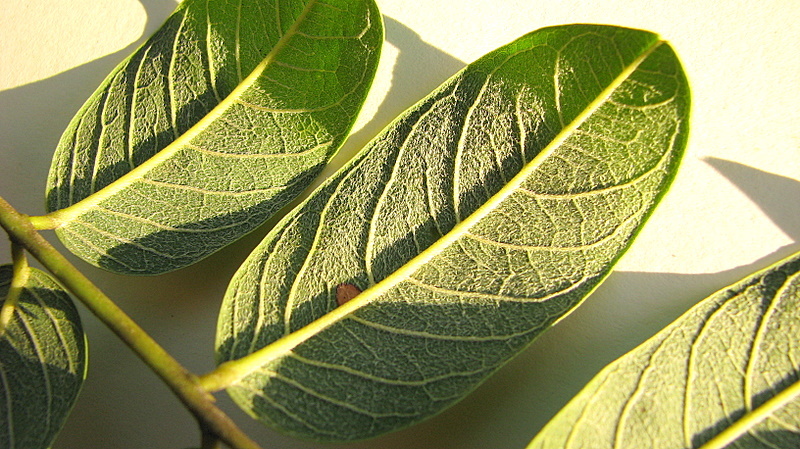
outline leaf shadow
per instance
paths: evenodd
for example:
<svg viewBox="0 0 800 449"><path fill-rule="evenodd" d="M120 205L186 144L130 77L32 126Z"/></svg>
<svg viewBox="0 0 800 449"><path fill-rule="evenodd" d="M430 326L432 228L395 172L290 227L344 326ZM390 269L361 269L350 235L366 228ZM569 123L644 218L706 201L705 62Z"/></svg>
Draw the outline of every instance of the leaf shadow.
<svg viewBox="0 0 800 449"><path fill-rule="evenodd" d="M376 113L364 127L348 138L347 145L357 145L357 142L371 139L382 127L401 112L412 105L457 71L464 67L465 63L422 40L420 36L405 25L390 17L384 16L386 31L386 40L398 48L398 57L393 67L391 78L391 86L378 108ZM262 224L248 236L247 245L238 244L233 251L238 259L243 260L246 255L286 212L303 199L303 195L290 203L273 217ZM188 223L185 227L196 228L206 226L215 227L221 222L243 222L251 214L249 221L253 221L251 212L244 211L204 222ZM125 252L125 248L119 247L109 251L109 257L102 258L98 264L112 268L117 264L118 255ZM133 246L153 247L153 242L159 242L159 232L150 236L133 242ZM299 175L290 182L291 185L304 183L315 169ZM424 76L420 76L418 66L430 67ZM283 195L284 200L297 193ZM112 172L115 167L108 167ZM265 215L262 210L259 215ZM333 161L332 166L338 165ZM287 201L280 201L285 205Z"/></svg>
<svg viewBox="0 0 800 449"><path fill-rule="evenodd" d="M561 322L546 332L462 401L438 416L413 427L368 442L353 444L352 449L402 449L435 447L441 449L480 449L488 447L500 449L517 449L525 447L537 432L604 367L653 335L682 314L697 302L717 290L800 249L800 245L785 247L755 263L718 273L692 275L688 274L615 272L580 306Z"/></svg>
<svg viewBox="0 0 800 449"><path fill-rule="evenodd" d="M71 422L70 412L77 399L82 381L79 376L63 367L49 362L33 361L23 370L13 357L8 357L5 341L0 339L0 351L9 370L6 374L14 374L12 382L0 386L0 396L7 398L1 410L3 415L8 415L9 419L3 416L3 426L15 430L10 436L11 447L51 447L53 441L58 441L59 432ZM53 397L49 397L45 394L38 396L30 391L46 391L52 387ZM8 442L4 437L4 443Z"/></svg>
<svg viewBox="0 0 800 449"><path fill-rule="evenodd" d="M115 181L149 159L173 141L176 133L183 133L209 113L217 105L216 92L223 92L227 89L219 78L216 88L206 84L204 91L197 90L191 98L176 102L175 129L155 126L138 129L137 139L131 139L133 160L121 159L117 152L102 157L98 155L102 150L105 125L96 124L80 127L69 133L76 141L81 139L91 141L93 145L75 145L83 155L82 160L98 160L97 164L87 168L83 163L75 164L69 176L71 180L60 187L48 191L46 201L51 210L63 208L87 197ZM98 91L103 100L90 100L89 104L101 105L114 104L114 120L129 125L133 125L133 117L139 109L134 108L136 100L133 96L133 86L127 83L126 92L114 95L120 90L109 86ZM135 80L140 67L141 53L148 53L162 73L168 71L171 60L156 39L146 43L135 52L140 55L130 60L117 73L124 80ZM160 33L178 33L181 23L180 16L172 16L160 27ZM169 110L171 106L168 92L164 92L162 102L154 106L163 110ZM73 156L65 156L58 159L65 166ZM163 90L168 88L162 84ZM93 118L91 112L88 117Z"/></svg>
<svg viewBox="0 0 800 449"><path fill-rule="evenodd" d="M338 167L359 150L396 117L428 94L456 72L466 66L467 63L445 52L422 39L420 35L406 25L387 15L383 15L385 31L385 41L395 47L398 53L392 69L390 86L375 113L363 127L350 135L331 166Z"/></svg>
<svg viewBox="0 0 800 449"><path fill-rule="evenodd" d="M322 166L316 166L292 179L287 185L301 187L288 189L275 200L256 205L240 212L232 213L199 222L187 223L180 227L195 229L210 229L225 228L224 231L193 236L176 235L171 232L156 232L133 242L110 249L107 254L98 260L98 265L113 271L129 269L121 261L129 261L132 270L146 270L152 266L180 267L195 263L197 257L204 258L226 245L214 236L236 235L228 239L229 243L259 227L262 234L270 229L275 220L269 220L270 216L291 202L302 191L302 186L310 184L321 170ZM374 129L394 117L396 109L405 108L413 104L423 95L439 83L439 76L445 71L449 71L447 77L465 64L423 42L420 36L396 20L386 16L387 39L392 42L412 43L425 51L401 51L393 69L391 87L374 117L359 133L374 133ZM130 168L125 161L103 168L95 178L75 179L74 188L50 191L50 196L69 195L74 190L80 198L91 193L91 184L98 180L98 189L126 173ZM193 121L208 112L203 107L214 93L210 89L180 111L180 116L187 121ZM171 131L166 131L140 143L137 153L143 147L148 154L155 152L157 142L170 140ZM437 76L429 79L427 83L419 83L416 69L422 63L436 68ZM154 251L150 254L141 254L138 248L151 248L170 254L187 254L184 261L163 258ZM198 239L206 238L212 247L207 250L198 250L195 245ZM47 198L49 204L69 204L69 199ZM409 53L414 61L406 61ZM351 136L355 141L360 138Z"/></svg>
<svg viewBox="0 0 800 449"><path fill-rule="evenodd" d="M48 78L6 90L0 91L0 137L8 166L17 169L16 179L20 181L2 194L19 209L31 214L44 214L44 200L35 201L36 195L30 195L30 179L40 181L43 190L53 152L62 133L75 113L111 70L156 30L176 7L176 2L161 0L139 0L145 10L147 18L141 37L134 42L115 52L65 71Z"/></svg>
<svg viewBox="0 0 800 449"><path fill-rule="evenodd" d="M748 197L789 237L794 241L800 241L800 211L798 211L797 202L800 197L800 184L797 180L774 174L767 173L736 162L713 157L708 157L703 160L735 185L743 193Z"/></svg>

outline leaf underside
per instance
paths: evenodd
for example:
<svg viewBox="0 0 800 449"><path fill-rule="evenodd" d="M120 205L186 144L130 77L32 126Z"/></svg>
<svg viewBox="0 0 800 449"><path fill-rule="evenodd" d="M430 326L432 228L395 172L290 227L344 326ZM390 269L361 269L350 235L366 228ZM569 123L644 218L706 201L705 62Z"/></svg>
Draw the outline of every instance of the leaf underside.
<svg viewBox="0 0 800 449"><path fill-rule="evenodd" d="M800 333L800 253L709 297L643 344L605 368L549 423L530 445L530 449L617 448L654 447L720 449L792 449L800 447L800 348L797 337Z"/></svg>
<svg viewBox="0 0 800 449"><path fill-rule="evenodd" d="M573 25L539 30L493 52L470 65L401 117L274 228L235 275L224 301L217 331L218 362L232 361L250 354L260 367L227 390L237 403L252 416L285 432L307 438L338 441L362 439L410 425L455 403L577 304L605 277L671 182L684 146L689 99L687 83L673 50L652 33L609 26ZM364 291L337 308L337 286L346 283Z"/></svg>
<svg viewBox="0 0 800 449"><path fill-rule="evenodd" d="M58 225L59 238L74 253L97 266L127 274L158 274L192 264L259 226L306 187L341 145L357 116L375 72L383 36L381 16L372 0L243 0L238 2L185 0L152 37L109 75L72 121L56 149L48 181L47 205Z"/></svg>
<svg viewBox="0 0 800 449"><path fill-rule="evenodd" d="M25 285L7 328L0 339L0 448L43 449L49 447L62 426L74 404L85 376L87 351L79 316L68 294L44 272L31 268ZM12 277L12 268L4 264L0 269L0 298L6 298Z"/></svg>

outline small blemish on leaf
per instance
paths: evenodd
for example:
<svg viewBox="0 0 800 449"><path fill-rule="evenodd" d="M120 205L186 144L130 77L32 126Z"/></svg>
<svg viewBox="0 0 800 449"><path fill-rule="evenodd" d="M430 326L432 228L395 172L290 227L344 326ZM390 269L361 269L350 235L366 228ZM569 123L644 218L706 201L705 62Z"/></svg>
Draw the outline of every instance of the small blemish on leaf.
<svg viewBox="0 0 800 449"><path fill-rule="evenodd" d="M336 291L336 296L337 304L340 306L344 304L352 299L362 292L361 290L353 284L346 283L342 283L337 286Z"/></svg>

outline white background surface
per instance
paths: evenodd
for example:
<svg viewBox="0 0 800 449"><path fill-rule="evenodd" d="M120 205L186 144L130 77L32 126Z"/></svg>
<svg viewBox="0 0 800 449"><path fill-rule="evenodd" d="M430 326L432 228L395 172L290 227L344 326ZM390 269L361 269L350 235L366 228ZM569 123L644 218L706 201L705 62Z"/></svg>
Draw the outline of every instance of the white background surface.
<svg viewBox="0 0 800 449"><path fill-rule="evenodd" d="M800 27L800 2L792 0L710 2L626 0L583 1L451 0L423 1L377 0L386 20L386 40L378 76L355 132L336 160L345 160L394 117L470 61L530 31L544 26L580 22L611 24L653 30L672 43L683 62L692 87L693 107L689 145L683 165L672 189L614 273L586 303L458 405L421 425L373 440L335 447L366 449L520 449L603 366L644 340L709 293L800 249ZM0 194L25 214L44 214L44 185L53 149L68 121L107 73L162 23L176 5L170 0L7 0L0 3ZM199 444L195 423L157 378L91 315L83 314L90 341L90 369L84 392L54 448L177 449ZM219 304L229 276L266 231L262 230L191 268L155 278L127 278L102 272L79 261L74 262L169 351L192 370L201 374L213 368L213 337ZM288 449L332 447L287 438L262 427L237 410L223 394L219 402L266 449ZM10 262L7 242L1 241L0 263Z"/></svg>

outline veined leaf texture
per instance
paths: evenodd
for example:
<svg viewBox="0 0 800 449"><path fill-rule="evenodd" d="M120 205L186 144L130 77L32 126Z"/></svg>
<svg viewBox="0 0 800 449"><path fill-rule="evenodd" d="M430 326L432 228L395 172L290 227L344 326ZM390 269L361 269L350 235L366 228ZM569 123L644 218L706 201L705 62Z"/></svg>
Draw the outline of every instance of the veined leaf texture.
<svg viewBox="0 0 800 449"><path fill-rule="evenodd" d="M33 268L26 268L25 279L21 286L21 290L6 327L0 338L0 447L9 448L44 449L49 447L64 423L76 400L86 374L86 343L79 316L70 297L48 274ZM0 298L5 302L12 283L12 267L4 264L0 269Z"/></svg>
<svg viewBox="0 0 800 449"><path fill-rule="evenodd" d="M710 296L653 337L600 372L541 432L528 449L601 449L655 447L713 449L788 449L800 447L800 305L800 253Z"/></svg>
<svg viewBox="0 0 800 449"><path fill-rule="evenodd" d="M685 145L689 104L688 84L673 49L650 32L609 26L573 25L541 29L495 50L464 69L399 118L274 228L235 275L226 296L217 328L218 361L243 377L227 389L242 409L271 426L307 438L336 441L362 439L410 425L455 403L582 301L601 282L630 243L672 180ZM345 283L363 292L339 306L336 292Z"/></svg>
<svg viewBox="0 0 800 449"><path fill-rule="evenodd" d="M304 189L341 145L357 116L375 72L383 37L382 18L372 0L185 0L157 33L110 74L72 121L56 149L48 181L47 203L61 240L73 253L94 264L116 272L131 274L158 274L191 264L256 228Z"/></svg>

